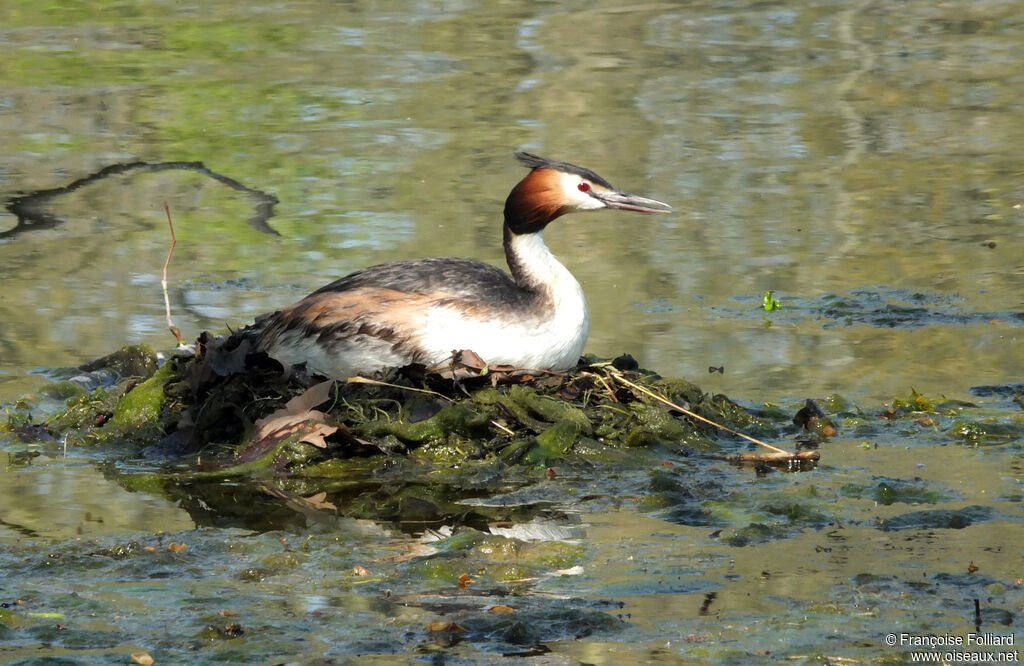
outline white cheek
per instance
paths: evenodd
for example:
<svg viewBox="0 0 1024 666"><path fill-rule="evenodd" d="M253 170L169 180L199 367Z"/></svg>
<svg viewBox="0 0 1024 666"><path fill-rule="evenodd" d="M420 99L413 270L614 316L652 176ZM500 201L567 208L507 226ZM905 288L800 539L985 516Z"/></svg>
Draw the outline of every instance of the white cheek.
<svg viewBox="0 0 1024 666"><path fill-rule="evenodd" d="M584 192L580 191L579 187L581 180L579 177L571 174L560 174L561 178L561 182L565 198L575 210L595 210L607 207L604 203Z"/></svg>

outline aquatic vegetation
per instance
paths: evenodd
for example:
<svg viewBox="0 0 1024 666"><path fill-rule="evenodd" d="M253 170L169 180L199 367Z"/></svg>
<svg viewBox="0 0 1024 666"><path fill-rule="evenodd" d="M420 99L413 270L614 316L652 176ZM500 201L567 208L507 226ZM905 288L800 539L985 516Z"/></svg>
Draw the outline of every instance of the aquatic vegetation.
<svg viewBox="0 0 1024 666"><path fill-rule="evenodd" d="M708 395L687 380L668 380L638 368L628 356L608 363L592 358L568 374L525 374L508 370L453 367L445 378L414 368L392 371L375 379L344 382L318 381L301 371L288 373L264 355L252 353L243 337L202 335L197 356L175 355L157 370L149 353L134 348L90 365L91 371L132 372L117 383L69 398L66 409L45 422L46 432L71 444L130 444L142 460L164 460L164 470L122 474L123 485L171 496L191 507L221 508L230 516L243 493L254 502L270 498L310 512L341 507L346 515L410 522L439 521L458 515L468 523L512 516L515 508L461 505L460 501L535 483L549 477L624 462L655 466L666 456L722 456L723 446L713 422L754 441L748 433L777 438L786 424L757 416L721 395ZM243 483L243 488L223 486L228 479L264 479L263 484ZM311 501L320 492L326 499Z"/></svg>
<svg viewBox="0 0 1024 666"><path fill-rule="evenodd" d="M846 497L867 497L882 505L890 505L894 503L906 503L910 504L925 503L935 503L956 499L957 495L946 489L937 488L935 484L919 478L908 480L883 477L864 483L850 483L843 486L839 491Z"/></svg>
<svg viewBox="0 0 1024 666"><path fill-rule="evenodd" d="M841 616L862 635L873 633L909 597L985 597L979 616L990 625L1012 623L1021 588L1009 578L990 575L994 560L972 550L974 561L905 578L874 572L891 548L914 549L968 530L996 529L1020 519L926 475L933 449L968 456L1002 452L996 444L1019 441L1020 419L964 402L910 393L869 409L844 396L749 408L684 380L660 378L626 356L609 362L590 357L568 374L526 373L456 364L440 375L409 368L347 383L323 381L251 353L243 341L202 336L198 358L176 354L159 367L144 360L114 372L101 365L72 380L65 379L8 411L5 428L24 442L8 463L30 469L59 446L78 447L101 460L104 474L129 490L164 498L185 510L200 530L74 542L6 557L19 606L0 609L0 638L77 649L158 659L183 648L157 643L138 653L133 637L89 618L115 615L156 581L168 581L155 617L181 625L190 653L210 660L279 658L281 647L262 630L328 632L338 654L391 653L535 656L590 636L607 640L638 629L624 600L637 595L704 595L697 632L667 654L694 659L749 661L753 654L714 620L717 595L751 597L751 584L766 590L760 604L787 603L787 612L828 623ZM643 516L660 526L642 540L595 542L576 513ZM801 575L844 564L858 547L870 554L826 600L800 601ZM121 596L80 598L38 583L53 573L119 580ZM883 463L893 443L910 441L922 452L922 476L892 472ZM800 453L822 453L823 467L808 458L769 465L751 441L755 436ZM763 559L781 542L802 556L793 563ZM30 415L60 401L65 407L41 422ZM296 595L310 608L275 614ZM660 533L674 530L686 536L659 545ZM1007 490L998 501L1019 506L1020 497ZM151 630L140 614L133 631ZM992 443L983 449L942 445ZM357 628L340 635L330 623Z"/></svg>

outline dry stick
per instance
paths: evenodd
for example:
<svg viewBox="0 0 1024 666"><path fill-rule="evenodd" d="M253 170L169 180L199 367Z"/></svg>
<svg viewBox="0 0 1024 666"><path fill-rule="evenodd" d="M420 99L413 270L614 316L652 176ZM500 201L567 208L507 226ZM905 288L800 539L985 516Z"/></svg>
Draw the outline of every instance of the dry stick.
<svg viewBox="0 0 1024 666"><path fill-rule="evenodd" d="M731 456L713 456L717 459L735 463L752 462L781 462L804 461L815 461L820 459L820 455L818 451L799 451L795 453L784 452L778 453L774 452L761 454L755 453L747 453Z"/></svg>
<svg viewBox="0 0 1024 666"><path fill-rule="evenodd" d="M645 388L626 379L617 372L610 372L609 375L622 383L651 397L674 409L702 422L706 423L715 427L759 445L770 449L778 453L783 454L792 458L796 455L747 435L736 431L710 420L680 406L657 394Z"/></svg>
<svg viewBox="0 0 1024 666"><path fill-rule="evenodd" d="M165 209L170 229L171 237L171 243L163 269L162 280L162 286L165 305L166 322L170 331L175 337L179 347L184 346L182 334L172 321L167 286L167 278L168 268L173 251L176 245L176 238L168 204L165 201Z"/></svg>
<svg viewBox="0 0 1024 666"><path fill-rule="evenodd" d="M607 391L612 401L619 404L620 400L616 396L614 392L605 380L603 376L595 374L594 376L598 379Z"/></svg>
<svg viewBox="0 0 1024 666"><path fill-rule="evenodd" d="M352 384L356 383L373 385L393 388L432 395L439 397L452 403L452 399L438 392L425 389L403 386L360 376L354 376L347 379L346 383Z"/></svg>

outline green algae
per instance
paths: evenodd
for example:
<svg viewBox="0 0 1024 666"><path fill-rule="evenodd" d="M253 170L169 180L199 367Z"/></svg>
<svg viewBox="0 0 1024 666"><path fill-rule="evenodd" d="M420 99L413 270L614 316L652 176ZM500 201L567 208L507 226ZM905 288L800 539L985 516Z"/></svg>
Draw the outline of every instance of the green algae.
<svg viewBox="0 0 1024 666"><path fill-rule="evenodd" d="M173 364L166 364L149 378L128 390L118 402L107 425L108 428L115 428L122 432L130 432L156 426L165 402L165 386L176 373Z"/></svg>
<svg viewBox="0 0 1024 666"><path fill-rule="evenodd" d="M584 545L559 541L526 541L515 538L487 534L473 529L464 528L455 534L433 544L438 554L411 565L409 571L414 577L429 581L451 583L467 573L477 585L496 583L511 583L543 575L553 570L563 570L586 561L586 549Z"/></svg>
<svg viewBox="0 0 1024 666"><path fill-rule="evenodd" d="M148 378L158 370L157 355L154 349L148 345L130 345L112 353L84 364L79 368L86 372L95 372L99 370L111 370L123 377L135 377Z"/></svg>
<svg viewBox="0 0 1024 666"><path fill-rule="evenodd" d="M1002 445L1016 440L1020 440L1024 434L1019 426L1013 423L1000 422L993 419L971 419L963 418L955 421L950 429L951 436L958 441L966 444L982 446Z"/></svg>
<svg viewBox="0 0 1024 666"><path fill-rule="evenodd" d="M74 435L75 443L109 443L116 439L136 436L151 438L159 436L157 421L165 404L164 385L175 373L168 364L158 371L156 352L147 345L134 345L123 349L81 366L79 370L89 373L108 371L107 375L119 378L117 385L100 387L90 391L79 381L61 380L43 389L42 393L52 398L65 400L65 408L47 421L46 426L53 436Z"/></svg>
<svg viewBox="0 0 1024 666"><path fill-rule="evenodd" d="M511 403L522 406L532 416L545 423L571 423L577 426L580 432L588 435L592 433L593 428L590 420L583 410L570 404L563 400L558 400L549 395L544 395L523 385L512 385L509 390L507 396L508 400L499 399L500 404L507 406Z"/></svg>
<svg viewBox="0 0 1024 666"><path fill-rule="evenodd" d="M998 516L997 512L990 507L978 505L971 505L958 510L936 509L912 512L880 521L879 528L886 531L913 529L962 529L976 523L991 520Z"/></svg>
<svg viewBox="0 0 1024 666"><path fill-rule="evenodd" d="M400 418L394 419L390 418L373 421L353 427L353 433L357 435L376 436L387 433L406 443L424 445L450 441L454 437L474 438L487 435L489 422L486 414L478 413L460 404L452 404L444 407L433 416L425 420L414 422Z"/></svg>
<svg viewBox="0 0 1024 666"><path fill-rule="evenodd" d="M68 380L63 380L54 383L44 388L41 392L45 395L54 399L65 400L82 396L90 392L80 383Z"/></svg>
<svg viewBox="0 0 1024 666"><path fill-rule="evenodd" d="M65 409L48 420L47 425L51 433L58 435L73 431L80 431L90 429L102 424L116 408L128 387L124 386L111 390L100 388L90 393L83 393L67 400Z"/></svg>
<svg viewBox="0 0 1024 666"><path fill-rule="evenodd" d="M874 483L848 483L840 488L840 493L847 497L858 497L869 498L881 505L886 506L896 503L935 503L957 499L956 495L946 490L939 490L935 484L919 479L910 480L887 478L883 478Z"/></svg>
<svg viewBox="0 0 1024 666"><path fill-rule="evenodd" d="M581 429L578 423L574 421L563 421L554 424L536 437L536 446L530 449L520 460L520 464L531 465L550 465L553 461L564 459L572 450L579 439Z"/></svg>

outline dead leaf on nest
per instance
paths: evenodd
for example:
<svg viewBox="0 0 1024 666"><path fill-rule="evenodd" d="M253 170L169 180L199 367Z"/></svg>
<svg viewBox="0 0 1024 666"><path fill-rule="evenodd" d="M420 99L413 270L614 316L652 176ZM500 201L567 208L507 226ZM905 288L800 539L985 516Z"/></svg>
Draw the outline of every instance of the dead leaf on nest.
<svg viewBox="0 0 1024 666"><path fill-rule="evenodd" d="M155 662L151 655L145 652L133 652L131 655L131 660L133 664L139 664L143 666L152 666Z"/></svg>
<svg viewBox="0 0 1024 666"><path fill-rule="evenodd" d="M334 380L327 380L311 387L301 394L293 398L286 403L284 409L291 413L296 414L311 410L325 402L330 398L331 390L334 384Z"/></svg>
<svg viewBox="0 0 1024 666"><path fill-rule="evenodd" d="M488 367L486 362L476 352L468 350L453 350L449 360L426 369L428 373L436 374L443 378L456 381L478 377L486 373Z"/></svg>
<svg viewBox="0 0 1024 666"><path fill-rule="evenodd" d="M313 409L330 399L333 380L328 380L315 385L287 402L285 406L255 423L256 429L252 437L252 448L263 451L292 435L301 432L300 441L322 448L327 446L325 438L337 432L339 428L326 422L327 416L321 411Z"/></svg>
<svg viewBox="0 0 1024 666"><path fill-rule="evenodd" d="M471 350L467 349L453 352L453 356L452 365L460 365L465 368L478 371L478 373L487 369L487 363L477 354Z"/></svg>
<svg viewBox="0 0 1024 666"><path fill-rule="evenodd" d="M266 417L256 422L258 428L262 425L275 419L287 416L300 416L311 413L323 414L313 409L329 399L334 380L327 380L311 387L302 393L290 399L282 408L277 410Z"/></svg>
<svg viewBox="0 0 1024 666"><path fill-rule="evenodd" d="M326 448L327 444L324 438L333 434L339 429L335 426L329 426L323 423L314 423L310 425L310 430L303 435L298 441L311 444L319 448Z"/></svg>

